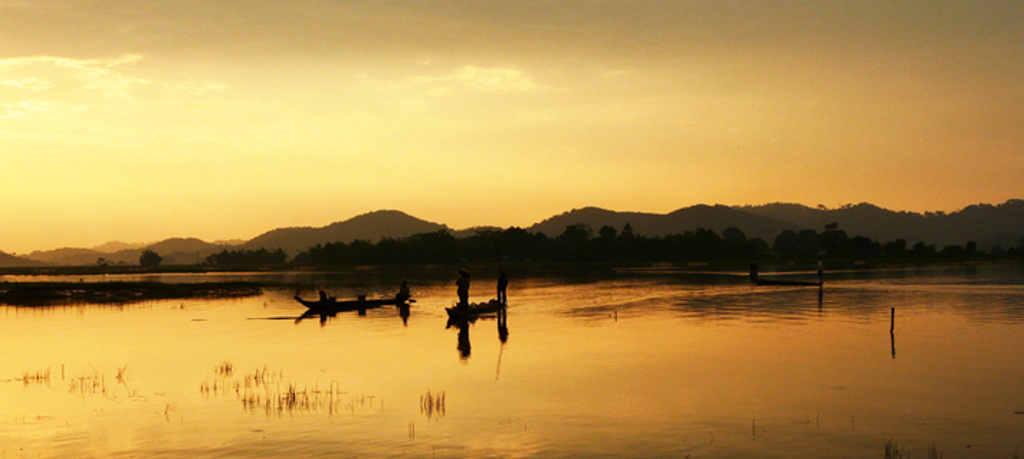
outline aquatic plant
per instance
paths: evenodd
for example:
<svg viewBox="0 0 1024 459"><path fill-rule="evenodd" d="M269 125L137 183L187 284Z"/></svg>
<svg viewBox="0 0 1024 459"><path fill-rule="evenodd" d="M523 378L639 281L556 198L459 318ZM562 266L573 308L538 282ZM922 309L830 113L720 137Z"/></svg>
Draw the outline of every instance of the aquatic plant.
<svg viewBox="0 0 1024 459"><path fill-rule="evenodd" d="M39 370L31 373L29 372L24 372L22 377L17 379L22 381L27 386L31 384L50 384L51 374L50 366L45 371Z"/></svg>
<svg viewBox="0 0 1024 459"><path fill-rule="evenodd" d="M233 373L234 368L232 363L224 361L215 368L215 373L219 376L226 377L230 377Z"/></svg>
<svg viewBox="0 0 1024 459"><path fill-rule="evenodd" d="M885 442L885 459L900 459L903 457L899 451L898 442L894 439L886 439Z"/></svg>
<svg viewBox="0 0 1024 459"><path fill-rule="evenodd" d="M885 441L885 459L910 459L910 452L905 450L901 451L896 440L894 439L889 439ZM927 447L927 459L942 459L944 455L942 451L938 449L934 442Z"/></svg>
<svg viewBox="0 0 1024 459"><path fill-rule="evenodd" d="M333 381L324 389L316 382L312 387L285 380L283 372L272 372L266 367L235 376L234 365L227 362L223 362L214 368L215 378L201 383L199 390L203 395L219 397L233 393L245 411L252 413L262 412L267 416L280 416L288 414L325 412L331 415L344 411L355 412L357 408L374 407L377 397L364 395L345 397L349 392L341 390L340 383ZM382 407L383 401L377 403Z"/></svg>
<svg viewBox="0 0 1024 459"><path fill-rule="evenodd" d="M426 416L429 420L431 419L444 417L446 410L445 404L446 400L446 392L442 391L433 393L429 390L420 396L420 412Z"/></svg>

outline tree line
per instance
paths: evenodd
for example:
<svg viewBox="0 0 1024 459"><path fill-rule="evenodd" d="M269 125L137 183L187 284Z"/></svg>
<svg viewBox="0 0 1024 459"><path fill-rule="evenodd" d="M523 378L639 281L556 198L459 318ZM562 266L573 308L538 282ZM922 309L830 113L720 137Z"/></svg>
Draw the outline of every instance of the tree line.
<svg viewBox="0 0 1024 459"><path fill-rule="evenodd" d="M712 230L702 228L661 237L646 237L635 233L629 223L620 230L605 225L595 233L590 226L583 224L569 225L560 236L552 237L515 227L504 230L483 230L470 237L457 238L447 230L417 234L402 239L386 238L374 243L364 240L319 244L301 252L290 261L284 249L228 250L207 256L204 264L220 266L256 266L289 264L307 266L369 265L378 264L423 264L494 261L499 255L503 260L516 261L583 263L592 262L665 262L781 260L826 256L830 258L863 259L964 259L994 257L1024 257L1024 240L1015 248L995 248L986 253L980 250L974 241L938 248L936 244L917 242L912 245L902 238L882 243L863 236L850 236L833 222L819 231L810 229L782 231L770 243L758 237L748 238L741 230L731 227L718 234ZM150 264L158 254L147 253Z"/></svg>
<svg viewBox="0 0 1024 459"><path fill-rule="evenodd" d="M1024 255L1020 247L983 253L974 241L968 241L963 245L949 245L939 250L936 245L919 242L912 245L902 239L882 243L863 236L849 236L835 222L819 230L782 231L770 244L761 238L749 238L738 228L728 228L720 235L712 230L701 228L662 237L647 237L636 234L628 223L621 230L605 225L595 233L587 224L569 225L562 234L552 237L514 227L504 230L486 230L469 237L457 238L446 230L418 234L402 239L384 239L374 243L364 240L319 244L298 254L291 262L300 265L325 265L405 264L492 261L498 256L511 261L564 262L686 262L698 261L788 259L822 256L833 258L868 259L887 258L956 259L998 256L1011 257Z"/></svg>

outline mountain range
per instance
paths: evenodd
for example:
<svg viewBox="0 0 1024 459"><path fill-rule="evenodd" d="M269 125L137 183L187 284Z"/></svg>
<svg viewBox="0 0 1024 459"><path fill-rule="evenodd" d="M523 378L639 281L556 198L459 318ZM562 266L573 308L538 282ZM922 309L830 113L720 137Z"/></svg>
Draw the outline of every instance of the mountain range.
<svg viewBox="0 0 1024 459"><path fill-rule="evenodd" d="M1024 200L1014 199L997 205L977 204L952 213L917 213L889 210L865 203L831 209L787 203L776 203L754 206L695 205L666 214L612 211L593 207L576 209L551 217L524 229L530 232L556 237L570 225L587 224L595 233L605 225L620 231L628 224L636 235L659 237L704 228L720 234L731 226L744 232L748 238L762 238L770 244L781 231L810 229L820 232L827 225L835 223L850 236L864 236L882 242L904 239L910 244L923 242L941 247L975 241L982 251L997 246L1007 248L1020 246L1024 237ZM15 257L0 251L0 266L81 265L96 265L100 259L109 264L136 264L143 250L153 250L162 256L164 265L193 264L203 261L208 255L227 250L283 249L291 256L318 244L364 240L375 242L383 238L403 238L419 233L447 230L457 237L469 236L483 229L501 229L493 227L470 228L456 231L443 224L425 221L396 210L380 210L318 228L296 227L274 229L247 241L219 241L211 243L193 238L173 238L153 244L139 245L110 243L94 248L65 248Z"/></svg>

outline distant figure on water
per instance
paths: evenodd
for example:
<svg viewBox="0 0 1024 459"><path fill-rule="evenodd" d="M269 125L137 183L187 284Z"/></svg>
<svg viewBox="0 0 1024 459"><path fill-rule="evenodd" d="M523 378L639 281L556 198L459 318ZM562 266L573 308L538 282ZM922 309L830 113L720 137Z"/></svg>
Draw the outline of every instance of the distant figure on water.
<svg viewBox="0 0 1024 459"><path fill-rule="evenodd" d="M817 263L817 272L819 280L820 281L818 282L823 284L823 262L821 257L819 255Z"/></svg>
<svg viewBox="0 0 1024 459"><path fill-rule="evenodd" d="M503 270L498 277L497 286L497 301L502 304L507 304L507 287L509 282L505 272Z"/></svg>
<svg viewBox="0 0 1024 459"><path fill-rule="evenodd" d="M410 290L408 286L407 281L403 281L400 287L399 292L395 295L396 302L400 304L406 302L411 296Z"/></svg>
<svg viewBox="0 0 1024 459"><path fill-rule="evenodd" d="M470 276L468 272L464 270L459 270L458 272L460 276L456 283L457 287L457 293L459 298L459 302L458 306L461 308L469 308L469 302Z"/></svg>
<svg viewBox="0 0 1024 459"><path fill-rule="evenodd" d="M329 299L326 292L324 290L320 290L319 293L319 298L321 302L325 302L329 301Z"/></svg>

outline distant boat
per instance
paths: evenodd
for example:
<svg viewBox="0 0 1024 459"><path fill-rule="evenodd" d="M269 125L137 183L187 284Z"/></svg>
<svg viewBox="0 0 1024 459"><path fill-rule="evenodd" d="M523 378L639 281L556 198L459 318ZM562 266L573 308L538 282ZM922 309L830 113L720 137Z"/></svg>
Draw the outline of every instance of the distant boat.
<svg viewBox="0 0 1024 459"><path fill-rule="evenodd" d="M408 306L408 302L413 302L416 300L395 298L385 299L366 299L362 297L354 300L338 300L332 299L313 301L305 300L298 296L294 296L295 300L307 307L312 312L325 312L330 313L352 311L363 311L389 305L400 306Z"/></svg>
<svg viewBox="0 0 1024 459"><path fill-rule="evenodd" d="M472 303L466 308L462 308L455 306L446 309L450 319L468 319L477 317L481 315L493 313L501 311L505 309L507 305L494 299L485 303Z"/></svg>
<svg viewBox="0 0 1024 459"><path fill-rule="evenodd" d="M804 281L776 280L756 278L753 282L757 285L768 286L812 286L819 287L823 286L823 282Z"/></svg>

